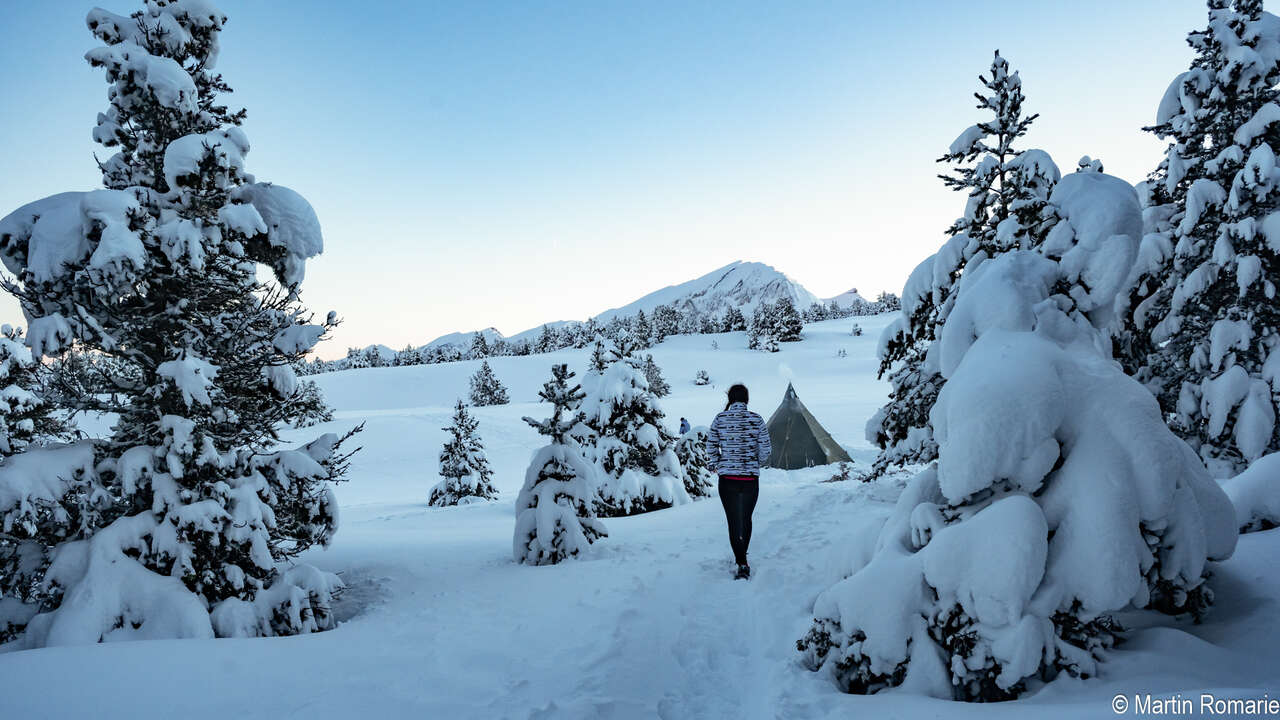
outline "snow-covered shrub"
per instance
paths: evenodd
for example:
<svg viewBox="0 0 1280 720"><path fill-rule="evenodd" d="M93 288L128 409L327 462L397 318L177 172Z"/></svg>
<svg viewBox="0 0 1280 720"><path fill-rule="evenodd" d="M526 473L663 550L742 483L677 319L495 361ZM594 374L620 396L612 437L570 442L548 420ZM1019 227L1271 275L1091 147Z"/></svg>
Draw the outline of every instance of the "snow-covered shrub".
<svg viewBox="0 0 1280 720"><path fill-rule="evenodd" d="M716 481L716 475L711 468L706 447L707 426L695 426L678 438L676 445L676 454L684 473L685 489L690 498L709 497Z"/></svg>
<svg viewBox="0 0 1280 720"><path fill-rule="evenodd" d="M705 386L710 384L711 380L709 373L705 370L699 370L695 373L694 384L698 386Z"/></svg>
<svg viewBox="0 0 1280 720"><path fill-rule="evenodd" d="M1060 173L1047 154L1039 150L1017 150L1013 147L1037 116L1022 115L1023 96L1019 74L1010 71L1007 61L996 51L988 76L979 76L984 92L979 94L978 108L995 116L963 131L938 161L956 164L951 175L942 176L945 185L966 195L965 213L947 230L949 238L941 249L914 268L903 289L900 316L886 327L878 340L879 376L889 378L890 400L866 423L866 439L882 449L873 466L873 475L883 474L892 466L928 462L936 457L937 446L929 416L944 381L931 347L957 300L957 281L963 274L1005 251L1038 246L1053 219L1042 210Z"/></svg>
<svg viewBox="0 0 1280 720"><path fill-rule="evenodd" d="M1177 76L1161 100L1151 132L1169 144L1164 158L1146 185L1146 230L1127 292L1118 301L1123 325L1117 348L1127 371L1145 382L1156 394L1173 430L1195 447L1217 477L1233 476L1262 455L1280 450L1280 425L1275 421L1280 402L1280 308L1275 299L1280 276L1280 170L1276 162L1280 136L1280 18L1263 11L1260 0L1211 1L1208 26L1187 38L1196 55L1189 70Z"/></svg>
<svg viewBox="0 0 1280 720"><path fill-rule="evenodd" d="M430 493L428 504L434 506L445 506L495 498L498 492L491 483L492 472L485 454L483 444L477 433L478 422L467 410L462 401L458 399L450 427L445 428L450 435L439 457L439 473L443 480L434 486Z"/></svg>
<svg viewBox="0 0 1280 720"><path fill-rule="evenodd" d="M851 329L851 336L860 337L863 333L863 331L859 324L854 323Z"/></svg>
<svg viewBox="0 0 1280 720"><path fill-rule="evenodd" d="M583 423L573 431L585 451L588 460L599 467L599 477L597 513L605 517L637 514L688 502L681 465L675 451L675 440L664 427L664 414L646 379L642 363L634 354L635 348L629 336L624 335L607 351L598 343L583 382L585 397L581 405Z"/></svg>
<svg viewBox="0 0 1280 720"><path fill-rule="evenodd" d="M486 359L470 380L470 399L473 405L480 406L500 405L510 403L507 388L497 379Z"/></svg>
<svg viewBox="0 0 1280 720"><path fill-rule="evenodd" d="M36 441L59 438L68 431L60 418L54 416L49 403L41 395L42 389L38 375L39 367L28 348L23 344L21 331L6 324L0 327L0 463L5 456L20 452Z"/></svg>
<svg viewBox="0 0 1280 720"><path fill-rule="evenodd" d="M643 365L643 370L650 389L654 396L660 398L664 397L670 394L670 387L663 377L660 368L653 359L652 355L646 355Z"/></svg>
<svg viewBox="0 0 1280 720"><path fill-rule="evenodd" d="M318 385L313 381L305 381L299 384L299 388L295 415L291 425L296 428L304 428L331 421L334 419L332 410L328 405Z"/></svg>
<svg viewBox="0 0 1280 720"><path fill-rule="evenodd" d="M0 644L17 636L36 613L53 600L54 590L43 583L53 550L76 534L82 525L94 526L101 511L110 507L111 499L98 485L94 469L94 448L88 441L69 445L27 449L0 462Z"/></svg>
<svg viewBox="0 0 1280 720"><path fill-rule="evenodd" d="M931 351L946 382L932 411L939 458L911 480L879 535L871 558L816 599L814 625L798 645L811 669L827 668L845 691L864 693L899 685L930 695L972 700L1005 699L1064 670L1078 676L1094 676L1100 650L1110 645L1115 629L1110 614L1132 607L1200 613L1212 596L1204 585L1208 561L1230 557L1237 539L1230 503L1189 447L1166 428L1153 397L1111 361L1104 335L1057 288L1068 286L1069 268L1036 252L1013 251L965 272L956 304ZM1115 256L1102 246L1089 261L1108 264Z"/></svg>
<svg viewBox="0 0 1280 720"><path fill-rule="evenodd" d="M552 366L552 379L544 385L539 397L553 405L552 416L543 422L527 417L523 419L549 440L549 444L534 453L516 503L516 521L513 539L513 555L516 562L535 565L553 564L577 555L598 539L608 534L602 522L596 518L593 508L596 501L596 469L584 459L582 450L568 431L583 420L578 407L584 396L579 385L568 386L575 374L562 364Z"/></svg>
<svg viewBox="0 0 1280 720"><path fill-rule="evenodd" d="M1237 526L1242 533L1273 529L1280 526L1280 453L1265 456L1253 462L1246 471L1233 478L1223 481L1223 487L1235 509Z"/></svg>
<svg viewBox="0 0 1280 720"><path fill-rule="evenodd" d="M0 257L15 279L4 286L18 298L29 321L27 343L35 355L56 355L72 346L114 359L127 369L111 395L64 395L70 409L109 412L120 417L110 437L91 448L93 472L80 471L81 484L58 497L38 467L20 466L4 476L5 491L24 497L36 483L59 505L48 517L69 541L45 549L50 563L40 582L41 613L32 618L21 641L28 646L97 642L106 639L300 633L333 626L329 606L338 580L304 566L280 567L316 543L328 544L337 528L336 502L329 484L343 478L347 457L338 450L344 438L329 434L297 449L277 449L277 427L296 416L301 392L293 368L338 320L334 314L315 324L297 298L306 260L322 252L322 237L315 213L305 199L283 186L257 182L244 170L249 141L239 127L245 112L230 112L217 99L228 87L212 70L225 17L208 2L148 3L130 18L93 9L86 22L104 46L88 51L88 62L105 70L110 104L93 132L96 142L119 151L100 163L105 189L57 194L24 206L0 220Z"/></svg>

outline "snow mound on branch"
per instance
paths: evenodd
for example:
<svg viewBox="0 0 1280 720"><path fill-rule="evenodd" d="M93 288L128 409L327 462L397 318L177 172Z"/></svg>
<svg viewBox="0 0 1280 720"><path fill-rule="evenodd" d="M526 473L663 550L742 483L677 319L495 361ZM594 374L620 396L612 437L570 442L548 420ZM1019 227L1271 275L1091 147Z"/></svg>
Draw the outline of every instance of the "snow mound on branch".
<svg viewBox="0 0 1280 720"><path fill-rule="evenodd" d="M9 272L19 276L25 271L30 272L35 283L50 282L63 275L67 264L83 262L90 254L90 245L82 231L81 201L88 192L64 192L23 205L0 220L0 256Z"/></svg>
<svg viewBox="0 0 1280 720"><path fill-rule="evenodd" d="M1280 453L1264 456L1254 461L1244 472L1223 482L1223 487L1234 507L1237 527L1243 532L1251 532L1280 526Z"/></svg>
<svg viewBox="0 0 1280 720"><path fill-rule="evenodd" d="M169 109L185 113L194 113L198 110L197 105L198 94L192 76L175 60L150 54L145 48L131 42L122 42L117 44L96 48L87 52L85 57L93 67L106 67L110 76L129 76L135 84L153 93L161 105Z"/></svg>
<svg viewBox="0 0 1280 720"><path fill-rule="evenodd" d="M145 536L156 530L157 522L150 513L118 519L88 539L60 545L44 581L67 589L57 610L34 616L22 640L23 645L30 648L147 639L210 638L214 636L208 612L197 596L189 591L178 577L159 575L136 562L128 553L148 551Z"/></svg>
<svg viewBox="0 0 1280 720"><path fill-rule="evenodd" d="M1109 318L1112 302L1126 282L1138 250L1143 228L1142 214L1138 197L1133 187L1120 178L1098 172L1083 172L1068 174L1058 182L1049 199L1061 219L1046 236L1043 253L1058 259L1068 282L1073 284L1072 297L1081 311L1090 314L1095 323L1105 323ZM1096 317L1100 309L1106 317Z"/></svg>
<svg viewBox="0 0 1280 720"><path fill-rule="evenodd" d="M93 470L94 456L92 442L83 441L60 447L30 449L6 458L0 466L0 518L4 519L0 527L0 532L11 533L17 525L33 523L43 506L57 508L79 479Z"/></svg>
<svg viewBox="0 0 1280 720"><path fill-rule="evenodd" d="M200 164L208 151L213 151L219 168L244 173L244 157L250 149L249 140L241 129L233 126L225 129L187 135L170 142L164 153L164 176L171 190L180 188L183 176L201 174Z"/></svg>
<svg viewBox="0 0 1280 720"><path fill-rule="evenodd" d="M304 197L289 188L271 183L251 183L239 187L233 194L234 199L253 205L267 226L267 239L270 244L285 251L285 259L282 266L276 268L277 276L287 285L295 285L303 280L305 260L323 253L323 239L320 223L314 209Z"/></svg>

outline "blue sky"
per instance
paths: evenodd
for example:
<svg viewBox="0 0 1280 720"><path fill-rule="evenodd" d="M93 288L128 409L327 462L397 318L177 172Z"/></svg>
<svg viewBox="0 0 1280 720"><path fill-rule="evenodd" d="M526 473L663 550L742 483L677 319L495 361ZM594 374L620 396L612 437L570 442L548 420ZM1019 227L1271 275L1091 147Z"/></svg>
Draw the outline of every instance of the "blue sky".
<svg viewBox="0 0 1280 720"><path fill-rule="evenodd" d="M768 262L824 297L855 287L867 294L900 288L909 270L938 246L964 199L942 188L934 161L961 130L983 118L971 97L997 46L1023 76L1028 111L1042 113L1023 145L1045 148L1067 172L1083 153L1102 159L1108 171L1136 183L1158 162L1162 144L1143 133L1168 82L1190 62L1185 33L1204 24L1205 4L1191 0L1104 2L613 2L308 2L220 0L229 18L218 68L235 90L229 103L249 108L250 172L302 192L314 204L326 232L326 252L309 266L303 297L315 311L337 310L347 321L321 355L340 356L348 345L422 343L440 334L492 325L509 334L555 319L579 319L739 259ZM0 215L43 195L97 185L90 131L105 103L106 84L82 57L95 43L82 22L90 4L52 0L9 7L0 34L0 130L6 157L0 173ZM0 300L0 320L19 320L17 305ZM132 12L140 3L108 3L113 12Z"/></svg>

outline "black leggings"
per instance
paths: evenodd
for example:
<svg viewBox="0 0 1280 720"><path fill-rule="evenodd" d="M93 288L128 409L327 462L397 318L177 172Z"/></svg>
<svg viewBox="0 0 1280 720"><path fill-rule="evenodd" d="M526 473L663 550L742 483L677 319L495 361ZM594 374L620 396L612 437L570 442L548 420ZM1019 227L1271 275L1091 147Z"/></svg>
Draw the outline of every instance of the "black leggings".
<svg viewBox="0 0 1280 720"><path fill-rule="evenodd" d="M731 545L737 564L747 564L747 553L752 531L751 517L759 495L759 481L728 479L721 477L719 483L719 492L726 515Z"/></svg>

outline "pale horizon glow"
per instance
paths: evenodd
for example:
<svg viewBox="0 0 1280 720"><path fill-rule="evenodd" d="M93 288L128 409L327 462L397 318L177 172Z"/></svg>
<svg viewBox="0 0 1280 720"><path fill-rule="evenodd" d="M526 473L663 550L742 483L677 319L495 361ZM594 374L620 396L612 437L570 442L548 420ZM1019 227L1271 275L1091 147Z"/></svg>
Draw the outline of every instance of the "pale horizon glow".
<svg viewBox="0 0 1280 720"><path fill-rule="evenodd" d="M1022 75L1027 111L1042 114L1020 146L1045 148L1066 174L1085 153L1103 161L1107 172L1136 183L1158 164L1163 145L1139 129L1152 121L1166 85L1191 60L1185 33L1206 23L1203 1L1039 4L1021 2L795 3L570 2L561 4L408 2L345 3L217 1L229 16L218 67L235 91L226 101L248 109L249 169L259 178L291 187L310 199L324 227L326 252L309 264L302 297L318 316L335 309L345 322L318 354L337 358L350 346L421 344L443 334L493 326L508 336L551 320L580 320L738 260L766 262L825 298L856 287L865 296L899 291L910 269L939 246L965 201L938 182L936 159L963 129L987 117L974 107L973 95L996 47ZM99 186L90 131L106 103L106 84L82 57L96 43L82 21L92 4L63 0L8 7L0 41L0 135L6 139L6 165L0 176L0 216L44 195ZM0 298L0 322L22 322L16 301ZM140 2L104 2L115 13L133 12Z"/></svg>

